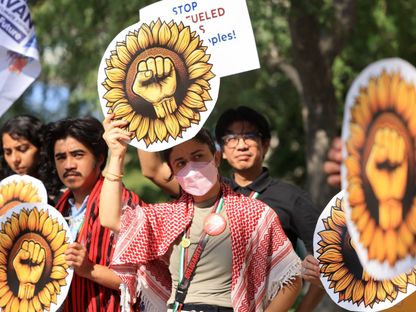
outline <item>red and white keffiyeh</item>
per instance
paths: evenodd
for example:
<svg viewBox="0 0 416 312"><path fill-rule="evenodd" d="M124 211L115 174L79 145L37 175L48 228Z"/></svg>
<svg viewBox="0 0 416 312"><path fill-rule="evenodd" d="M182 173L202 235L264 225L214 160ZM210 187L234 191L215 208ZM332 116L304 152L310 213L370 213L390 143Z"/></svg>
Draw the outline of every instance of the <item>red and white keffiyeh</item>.
<svg viewBox="0 0 416 312"><path fill-rule="evenodd" d="M282 286L290 281L300 274L300 260L294 251L291 244L283 232L278 218L274 211L262 202L233 192L227 185L221 184L224 201L224 205L230 226L232 253L232 285L231 294L234 311L263 311ZM168 265L170 247L179 235L190 225L194 211L192 196L184 194L175 202L125 208L122 216L121 227L112 263L110 267L117 272L127 286L131 298L140 297L146 311L161 311L166 310L166 304L171 292L171 281Z"/></svg>

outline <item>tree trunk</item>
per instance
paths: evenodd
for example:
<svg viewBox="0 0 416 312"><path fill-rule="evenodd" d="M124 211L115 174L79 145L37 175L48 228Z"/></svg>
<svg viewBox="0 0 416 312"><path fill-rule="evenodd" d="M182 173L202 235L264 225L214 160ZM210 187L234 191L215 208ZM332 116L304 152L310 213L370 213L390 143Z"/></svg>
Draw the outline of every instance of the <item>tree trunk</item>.
<svg viewBox="0 0 416 312"><path fill-rule="evenodd" d="M332 139L336 134L336 112L337 102L332 81L331 62L327 60L320 47L321 37L320 38L321 28L318 21L317 6L313 6L309 1L293 0L291 4L291 10L289 18L289 25L291 34L294 65L297 69L303 86L301 95L304 126L306 138L307 182L307 188L314 202L322 209L330 199L330 189L326 182L326 176L323 170L323 163L326 158L328 148Z"/></svg>

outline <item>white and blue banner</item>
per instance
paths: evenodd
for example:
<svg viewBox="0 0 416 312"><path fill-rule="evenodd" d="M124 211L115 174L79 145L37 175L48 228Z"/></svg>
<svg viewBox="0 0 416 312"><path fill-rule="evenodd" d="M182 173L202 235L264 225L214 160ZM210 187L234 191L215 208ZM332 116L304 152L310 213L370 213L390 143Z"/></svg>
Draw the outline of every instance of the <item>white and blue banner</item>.
<svg viewBox="0 0 416 312"><path fill-rule="evenodd" d="M29 86L40 74L41 69L34 28L27 2L22 0L1 0L0 3L0 116L4 114L5 112L13 103Z"/></svg>

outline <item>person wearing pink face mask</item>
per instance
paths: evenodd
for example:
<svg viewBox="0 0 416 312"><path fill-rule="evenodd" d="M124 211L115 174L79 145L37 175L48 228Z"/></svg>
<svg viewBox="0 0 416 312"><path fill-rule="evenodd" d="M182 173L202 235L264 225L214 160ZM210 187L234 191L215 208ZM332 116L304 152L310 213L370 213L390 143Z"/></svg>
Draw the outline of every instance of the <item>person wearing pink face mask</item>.
<svg viewBox="0 0 416 312"><path fill-rule="evenodd" d="M280 225L279 218L267 205L257 200L236 193L222 181L217 171L221 157L209 132L203 129L192 139L163 152L172 174L181 186L181 196L172 202L159 204L121 207L120 192L122 185L121 181L124 158L130 135L122 129L128 124L124 121L112 121L110 116L104 120L105 131L104 136L111 152L100 199L100 218L102 225L118 233L118 239L111 267L121 278L130 298L140 297L145 311L257 311L288 311L301 288L300 261Z"/></svg>

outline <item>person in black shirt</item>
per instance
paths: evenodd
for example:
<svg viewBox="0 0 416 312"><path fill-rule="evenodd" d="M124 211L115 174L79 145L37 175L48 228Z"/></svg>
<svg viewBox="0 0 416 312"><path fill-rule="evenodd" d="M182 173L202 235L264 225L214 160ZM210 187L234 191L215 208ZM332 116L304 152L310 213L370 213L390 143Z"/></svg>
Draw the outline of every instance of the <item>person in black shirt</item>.
<svg viewBox="0 0 416 312"><path fill-rule="evenodd" d="M255 196L275 210L278 215L284 230L295 248L299 237L304 243L308 252L312 253L313 234L317 219L320 214L304 191L293 185L283 181L272 178L267 169L263 165L264 158L269 148L271 135L269 124L266 118L251 108L241 106L234 109L230 109L223 113L217 123L215 134L217 142L221 145L223 156L233 169L233 174L229 182L234 190L248 196Z"/></svg>

